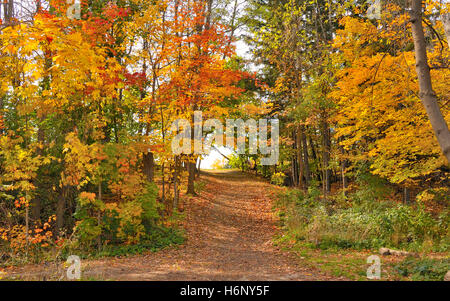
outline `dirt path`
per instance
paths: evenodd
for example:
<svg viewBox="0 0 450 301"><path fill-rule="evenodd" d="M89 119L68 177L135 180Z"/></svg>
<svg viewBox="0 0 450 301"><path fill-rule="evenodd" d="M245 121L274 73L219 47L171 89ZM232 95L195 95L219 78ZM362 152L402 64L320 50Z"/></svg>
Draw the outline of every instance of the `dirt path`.
<svg viewBox="0 0 450 301"><path fill-rule="evenodd" d="M272 245L272 238L276 231L269 194L270 185L252 176L235 171L204 173L201 178L208 183L198 197L193 197L185 203L186 218L185 222L187 241L184 245L153 253L125 258L108 258L97 260L83 261L83 278L123 280L334 280L316 271L298 266L292 255L281 251ZM42 266L30 266L21 268L13 273L21 278L42 278L38 270L42 271Z"/></svg>

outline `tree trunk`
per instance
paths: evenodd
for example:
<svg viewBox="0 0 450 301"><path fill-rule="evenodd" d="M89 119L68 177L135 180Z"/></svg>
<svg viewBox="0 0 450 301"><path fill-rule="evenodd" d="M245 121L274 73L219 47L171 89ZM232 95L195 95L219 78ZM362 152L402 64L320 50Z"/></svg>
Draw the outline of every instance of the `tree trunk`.
<svg viewBox="0 0 450 301"><path fill-rule="evenodd" d="M408 187L404 186L403 193L404 199L404 203L406 204L410 204L411 200L410 199L410 189Z"/></svg>
<svg viewBox="0 0 450 301"><path fill-rule="evenodd" d="M102 183L100 179L98 186L98 199L100 202L101 204L102 200ZM102 240L101 242L101 237L100 234L97 238L97 246L99 252L101 250ZM101 224L101 220L100 209L98 209L97 214L97 225L100 226Z"/></svg>
<svg viewBox="0 0 450 301"><path fill-rule="evenodd" d="M37 150L37 154L41 156L45 155L44 154L43 147L44 147L45 139L45 133L43 128L42 123L45 119L44 115L43 117L39 118L41 123L38 127L37 136L38 144L39 142L40 146ZM38 196L33 198L32 205L32 217L35 221L39 221L41 216L40 214L41 212L41 202L39 194ZM33 180L34 184L35 187L39 187L42 185L41 184L38 179L34 179L36 180Z"/></svg>
<svg viewBox="0 0 450 301"><path fill-rule="evenodd" d="M303 152L303 161L304 171L305 181L305 185L304 185L306 190L308 189L311 178L309 164L309 158L307 142L307 138L306 136L304 127L302 125L301 130L301 140Z"/></svg>
<svg viewBox="0 0 450 301"><path fill-rule="evenodd" d="M166 164L162 163L161 168L162 187L162 201L164 205L165 203L165 165Z"/></svg>
<svg viewBox="0 0 450 301"><path fill-rule="evenodd" d="M154 154L151 152L149 152L143 155L143 171L146 176L147 180L147 181L152 183L154 180Z"/></svg>
<svg viewBox="0 0 450 301"><path fill-rule="evenodd" d="M179 183L180 175L179 177L180 171L180 159L177 155L177 157L175 157L174 172L173 176L174 190L173 209L174 210L178 210L179 196Z"/></svg>
<svg viewBox="0 0 450 301"><path fill-rule="evenodd" d="M292 186L297 187L298 187L298 177L297 172L298 168L297 167L297 159L296 155L297 151L297 144L296 133L295 129L292 133L293 144L292 149L293 147L293 153L291 159L291 176Z"/></svg>
<svg viewBox="0 0 450 301"><path fill-rule="evenodd" d="M293 156L291 160L291 176L292 186L297 187L298 185L297 180L298 182L298 178L296 170L297 162L295 156Z"/></svg>
<svg viewBox="0 0 450 301"><path fill-rule="evenodd" d="M56 224L57 234L60 235L61 231L64 226L64 215L66 203L65 194L65 187L66 186L62 185L60 196L57 202L56 215Z"/></svg>
<svg viewBox="0 0 450 301"><path fill-rule="evenodd" d="M187 163L188 171L188 181L187 190L187 194L190 194L195 195L195 185L194 187L195 179L195 163L190 161Z"/></svg>
<svg viewBox="0 0 450 301"><path fill-rule="evenodd" d="M14 10L14 1L12 0L8 0L10 1L5 1L3 2L4 8L4 22L6 26L10 26L13 24Z"/></svg>
<svg viewBox="0 0 450 301"><path fill-rule="evenodd" d="M433 90L427 56L426 42L425 39L422 22L422 0L412 0L411 18L413 39L414 40L416 63L416 70L418 77L420 92L420 98L424 106L438 142L444 155L450 164L450 132L447 124L440 110L436 94Z"/></svg>
<svg viewBox="0 0 450 301"><path fill-rule="evenodd" d="M442 16L442 20L444 27L445 33L449 47L450 49L450 13L448 13Z"/></svg>
<svg viewBox="0 0 450 301"><path fill-rule="evenodd" d="M201 160L202 162L201 158L199 158L198 163L198 165L196 169L197 173L197 178L201 177L200 176L201 170Z"/></svg>
<svg viewBox="0 0 450 301"><path fill-rule="evenodd" d="M322 123L323 148L323 191L324 195L326 195L330 192L331 188L331 171L328 166L329 166L331 148L330 135L330 131L328 123L325 118Z"/></svg>
<svg viewBox="0 0 450 301"><path fill-rule="evenodd" d="M173 178L174 192L173 207L173 211L176 211L178 208L178 171L177 158L175 158L175 164Z"/></svg>
<svg viewBox="0 0 450 301"><path fill-rule="evenodd" d="M28 259L29 241L29 232L30 234L29 225L29 207L27 206L25 210L26 210L25 216L26 228L25 227L26 233L26 258ZM26 194L26 198L29 202L29 195L27 191Z"/></svg>
<svg viewBox="0 0 450 301"><path fill-rule="evenodd" d="M300 189L304 189L306 185L305 184L303 180L304 178L304 161L302 157L303 150L302 145L302 141L303 131L301 127L298 127L297 130L296 140L298 141L296 142L297 148L297 154L298 174L298 186Z"/></svg>
<svg viewBox="0 0 450 301"><path fill-rule="evenodd" d="M314 144L312 137L309 137L309 143L311 147L312 154L313 160L317 160L317 156Z"/></svg>
<svg viewBox="0 0 450 301"><path fill-rule="evenodd" d="M348 163L347 159L342 159L341 162L341 174L342 188L344 196L348 195L347 194L348 180L346 175L346 171L348 164ZM344 154L344 150L341 146L341 150L342 154Z"/></svg>
<svg viewBox="0 0 450 301"><path fill-rule="evenodd" d="M345 197L347 195L346 190L347 186L348 186L347 182L347 178L345 174L345 171L347 167L346 164L346 160L342 160L341 165L341 174L342 186L342 190Z"/></svg>
<svg viewBox="0 0 450 301"><path fill-rule="evenodd" d="M2 135L4 133L3 128L5 126L4 123L5 122L4 119L4 114L3 116L4 112L3 113L4 102L3 98L0 94L0 135Z"/></svg>

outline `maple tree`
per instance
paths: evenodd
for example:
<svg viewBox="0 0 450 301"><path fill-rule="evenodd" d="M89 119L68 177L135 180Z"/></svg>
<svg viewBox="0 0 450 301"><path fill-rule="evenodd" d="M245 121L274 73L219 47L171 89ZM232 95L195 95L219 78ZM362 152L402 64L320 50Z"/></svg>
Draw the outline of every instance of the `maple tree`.
<svg viewBox="0 0 450 301"><path fill-rule="evenodd" d="M382 5L380 20L368 19L365 14L369 3L362 1L354 3L334 1L276 1L262 5L258 2L249 7L249 16L257 17L247 20L248 28L255 33L249 41L257 55L261 56L268 87L263 93L269 93L275 108L271 113L285 120L283 142L285 149L279 168L286 173L293 185L307 188L311 182L321 181L324 194L330 192L331 182L340 182L344 192L349 184L349 177L364 165L365 171L379 176L403 187L416 188L426 182L432 185L445 185L448 175L448 163L442 153L431 128L429 119L420 102L415 70L416 60L408 7L401 1ZM437 1L425 1L424 24L429 29L427 51L433 85L443 117L448 123L448 108L445 104L449 90L445 83L448 76L448 49L443 41L444 30L441 16L445 16L448 6ZM432 177L441 179L430 183Z"/></svg>
<svg viewBox="0 0 450 301"><path fill-rule="evenodd" d="M39 6L31 23L18 22L2 29L0 34L2 71L1 102L1 170L2 198L27 197L31 211L25 222L38 225L51 211L56 212L55 233L77 232L84 248L96 245L99 249L108 242L134 244L146 239L151 227L161 227L163 212L178 208L183 161L189 168L188 192L194 193L192 164L198 156L183 157L171 154L170 145L170 125L175 119L191 118L194 110L202 108L208 110L220 105L223 100L243 91L236 84L242 79L242 72L227 65L227 60L235 53L225 27L211 17L212 1L183 2L179 1L85 2L81 2L81 19L69 18L66 13L69 6L65 1L55 0L50 2L49 10ZM155 161L159 163L163 187L160 195L154 183ZM175 189L170 195L170 186Z"/></svg>

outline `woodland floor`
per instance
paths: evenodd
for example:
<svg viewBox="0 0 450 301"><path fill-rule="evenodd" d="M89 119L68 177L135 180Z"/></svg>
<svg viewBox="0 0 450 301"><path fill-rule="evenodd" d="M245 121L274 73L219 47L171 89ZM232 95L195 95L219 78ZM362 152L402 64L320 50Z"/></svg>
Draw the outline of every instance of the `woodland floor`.
<svg viewBox="0 0 450 301"><path fill-rule="evenodd" d="M121 258L107 258L91 260L82 260L82 279L90 280L211 280L342 280L342 278L328 276L313 268L299 265L300 261L294 254L282 250L273 245L272 240L278 231L272 207L273 186L254 176L236 171L216 171L202 173L201 180L207 183L198 196L186 198L184 206L185 217L184 222L187 239L184 244L164 249L157 252ZM40 265L29 265L8 270L8 278L21 279L49 280L55 278L55 273L50 266Z"/></svg>

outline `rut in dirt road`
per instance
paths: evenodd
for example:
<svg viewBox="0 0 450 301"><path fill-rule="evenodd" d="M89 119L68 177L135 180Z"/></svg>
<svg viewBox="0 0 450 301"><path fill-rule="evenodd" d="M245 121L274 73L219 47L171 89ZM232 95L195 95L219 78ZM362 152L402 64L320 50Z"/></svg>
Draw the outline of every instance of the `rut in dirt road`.
<svg viewBox="0 0 450 301"><path fill-rule="evenodd" d="M183 245L154 253L126 258L108 258L83 262L83 277L98 279L131 280L329 280L330 278L316 271L298 265L299 260L289 253L280 251L271 244L276 230L270 195L270 185L253 176L235 171L202 173L202 180L208 183L199 196L190 198L185 205L186 220L185 224L187 240Z"/></svg>

